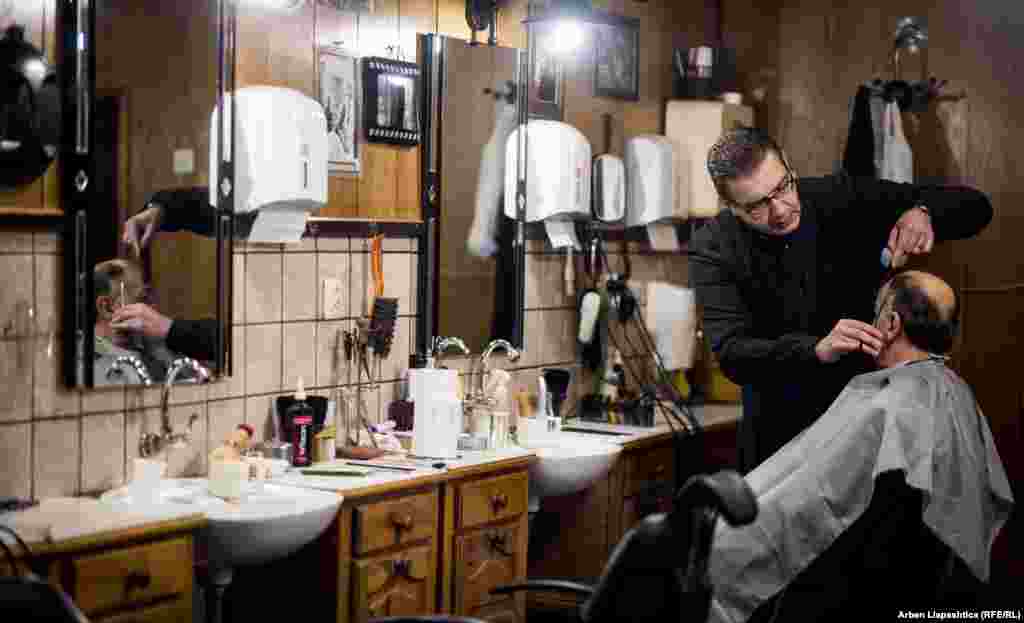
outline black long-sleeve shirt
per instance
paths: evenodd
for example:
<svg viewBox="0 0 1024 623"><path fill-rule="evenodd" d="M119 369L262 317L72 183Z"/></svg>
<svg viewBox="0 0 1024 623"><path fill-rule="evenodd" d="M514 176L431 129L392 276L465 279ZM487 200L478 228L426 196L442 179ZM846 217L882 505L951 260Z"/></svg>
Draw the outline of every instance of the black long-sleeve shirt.
<svg viewBox="0 0 1024 623"><path fill-rule="evenodd" d="M703 313L704 329L727 377L744 387L744 412L740 427L740 468L748 472L822 414L852 376L874 368L874 362L863 354L849 354L832 364L822 364L816 357L815 346L843 318L872 322L874 299L886 271L879 260L893 226L902 214L916 205L927 205L937 241L972 237L991 221L992 207L986 195L967 187L937 187L895 183L871 178L833 177L799 179L798 186L802 222L814 235L779 237L757 233L726 210L694 235L690 253L690 279Z"/></svg>

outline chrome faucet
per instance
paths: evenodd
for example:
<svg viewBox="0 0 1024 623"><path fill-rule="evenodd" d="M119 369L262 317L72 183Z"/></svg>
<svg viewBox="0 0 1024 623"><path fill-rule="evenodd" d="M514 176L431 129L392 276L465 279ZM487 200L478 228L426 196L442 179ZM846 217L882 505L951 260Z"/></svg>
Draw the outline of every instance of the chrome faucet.
<svg viewBox="0 0 1024 623"><path fill-rule="evenodd" d="M435 336L432 341L432 346L430 356L431 358L429 366L432 367L441 356L446 352L450 350L455 350L460 354L465 356L471 354L463 340L457 337L445 337Z"/></svg>
<svg viewBox="0 0 1024 623"><path fill-rule="evenodd" d="M161 430L160 434L148 433L143 433L140 439L139 452L141 457L146 458L159 453L166 448L183 448L191 443L191 434L194 423L198 420L198 414L193 413L190 417L183 433L176 433L171 426L169 416L169 397L171 388L175 380L182 370L188 368L194 372L194 378L189 381L197 384L208 382L210 378L210 372L195 359L185 357L174 360L171 365L166 377L162 392L160 405L161 419Z"/></svg>
<svg viewBox="0 0 1024 623"><path fill-rule="evenodd" d="M138 357L123 355L117 357L111 364L106 373L106 378L111 379L116 375L123 374L122 366L127 365L131 366L144 386L152 386L152 379L144 363Z"/></svg>
<svg viewBox="0 0 1024 623"><path fill-rule="evenodd" d="M506 340L502 339L495 339L489 343L477 361L476 365L475 380L476 388L470 392L472 401L482 405L487 403L484 393L484 384L485 378L489 372L489 359L496 350L501 349L505 350L509 360L515 362L520 356L520 352ZM471 370L471 382L474 382L474 374Z"/></svg>

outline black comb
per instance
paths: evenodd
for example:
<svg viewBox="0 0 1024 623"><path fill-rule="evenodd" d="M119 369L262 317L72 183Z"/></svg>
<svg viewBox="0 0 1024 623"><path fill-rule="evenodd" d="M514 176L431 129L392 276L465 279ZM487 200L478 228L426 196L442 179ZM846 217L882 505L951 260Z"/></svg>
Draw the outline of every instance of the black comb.
<svg viewBox="0 0 1024 623"><path fill-rule="evenodd" d="M391 346L393 340L398 310L398 298L378 297L374 301L369 330L368 343L373 352L378 356L387 357L390 352Z"/></svg>

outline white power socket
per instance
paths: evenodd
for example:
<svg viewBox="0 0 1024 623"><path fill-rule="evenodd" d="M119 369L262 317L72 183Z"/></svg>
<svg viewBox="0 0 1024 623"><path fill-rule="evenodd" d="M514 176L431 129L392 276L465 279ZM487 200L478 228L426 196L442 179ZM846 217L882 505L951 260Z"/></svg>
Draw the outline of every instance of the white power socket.
<svg viewBox="0 0 1024 623"><path fill-rule="evenodd" d="M195 169L195 164L194 151L191 149L178 149L173 151L173 171L175 175L189 175L194 173Z"/></svg>
<svg viewBox="0 0 1024 623"><path fill-rule="evenodd" d="M341 280L336 278L325 278L322 283L322 318L339 318L344 316L344 306L345 298Z"/></svg>

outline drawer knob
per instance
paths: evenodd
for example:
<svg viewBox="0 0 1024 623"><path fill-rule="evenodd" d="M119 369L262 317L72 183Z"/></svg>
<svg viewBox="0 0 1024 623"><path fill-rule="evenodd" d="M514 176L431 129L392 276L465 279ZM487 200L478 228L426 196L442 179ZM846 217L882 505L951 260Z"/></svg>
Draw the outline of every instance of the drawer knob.
<svg viewBox="0 0 1024 623"><path fill-rule="evenodd" d="M513 554L508 550L508 535L504 533L500 534L493 534L488 536L489 547L495 552L505 557L512 557Z"/></svg>
<svg viewBox="0 0 1024 623"><path fill-rule="evenodd" d="M389 517L392 524L399 530L409 530L413 527L414 519L411 513L392 512Z"/></svg>
<svg viewBox="0 0 1024 623"><path fill-rule="evenodd" d="M666 470L665 466L662 463L661 465L657 465L654 470L654 474L659 475L663 474Z"/></svg>
<svg viewBox="0 0 1024 623"><path fill-rule="evenodd" d="M151 584L151 578L149 574L143 571L132 571L125 576L125 585L126 593L136 589L140 590L145 589Z"/></svg>
<svg viewBox="0 0 1024 623"><path fill-rule="evenodd" d="M491 503L492 509L495 514L500 513L503 509L507 508L509 502L507 494L501 493L500 494L496 494L491 497Z"/></svg>

